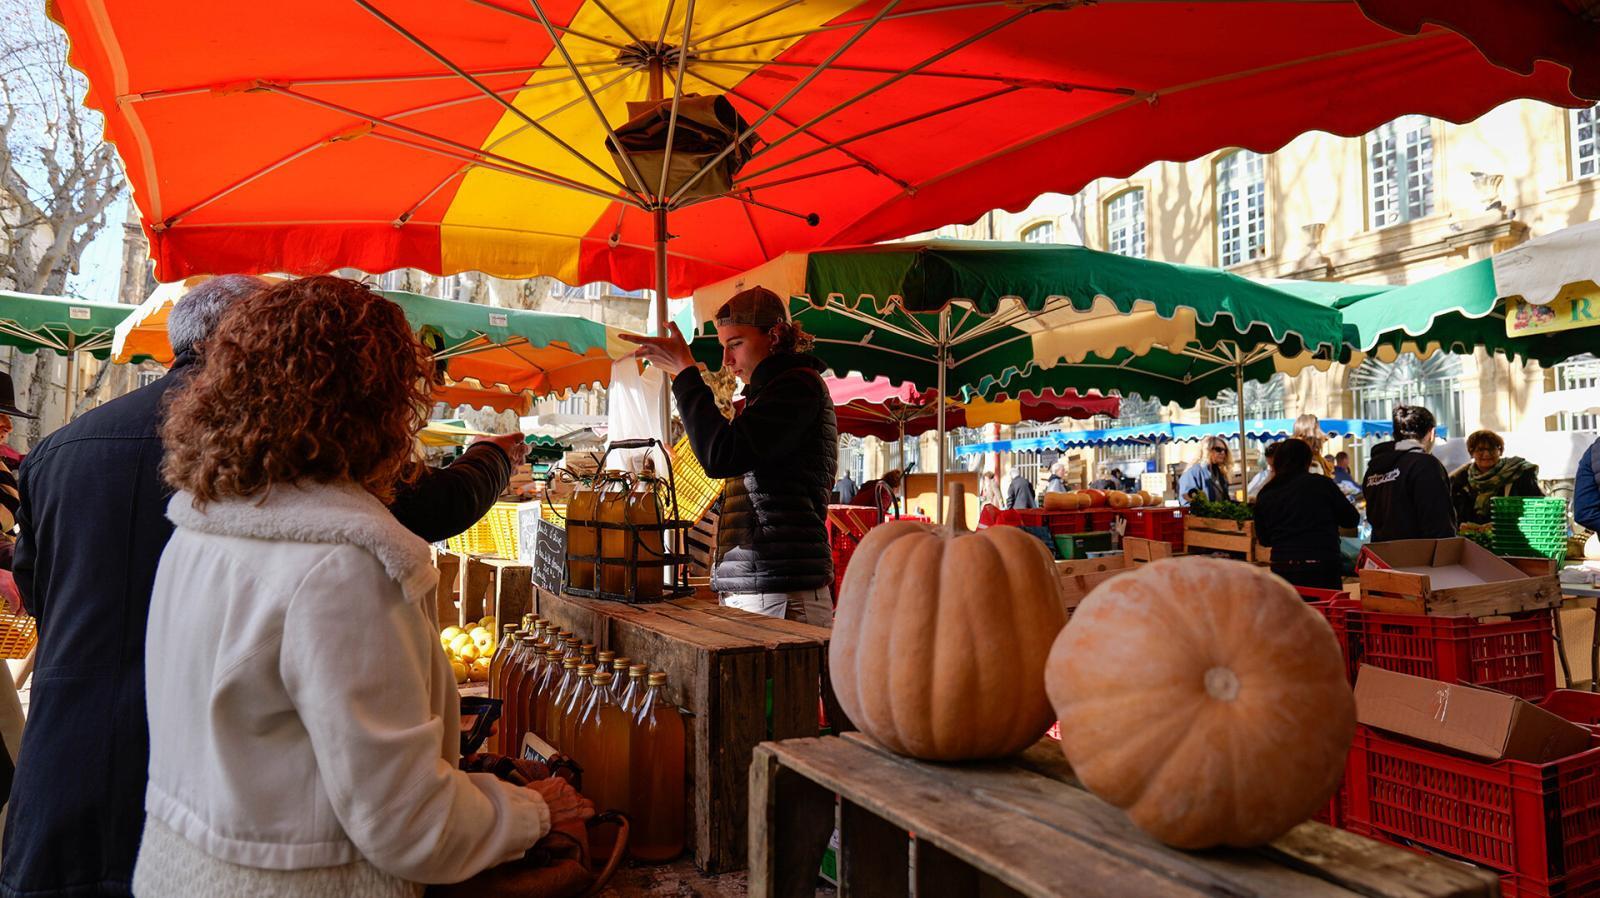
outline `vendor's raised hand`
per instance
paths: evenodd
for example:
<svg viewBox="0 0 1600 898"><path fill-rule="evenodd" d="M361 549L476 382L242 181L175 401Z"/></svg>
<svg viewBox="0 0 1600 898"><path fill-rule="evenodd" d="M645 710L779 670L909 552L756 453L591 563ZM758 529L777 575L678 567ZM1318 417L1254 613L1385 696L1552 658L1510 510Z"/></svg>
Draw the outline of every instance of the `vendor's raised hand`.
<svg viewBox="0 0 1600 898"><path fill-rule="evenodd" d="M585 798L564 779L553 776L531 782L526 788L539 793L546 803L553 827L566 822L587 820L596 813L593 803Z"/></svg>
<svg viewBox="0 0 1600 898"><path fill-rule="evenodd" d="M528 452L528 447L523 434L515 432L478 438L472 442L487 442L497 446L506 454L513 466L520 464L526 459Z"/></svg>
<svg viewBox="0 0 1600 898"><path fill-rule="evenodd" d="M695 366L696 362L688 346L676 324L668 323L668 333L662 336L652 336L628 333L620 334L621 339L637 344L641 347L632 354L661 369L670 376L675 376L682 371Z"/></svg>

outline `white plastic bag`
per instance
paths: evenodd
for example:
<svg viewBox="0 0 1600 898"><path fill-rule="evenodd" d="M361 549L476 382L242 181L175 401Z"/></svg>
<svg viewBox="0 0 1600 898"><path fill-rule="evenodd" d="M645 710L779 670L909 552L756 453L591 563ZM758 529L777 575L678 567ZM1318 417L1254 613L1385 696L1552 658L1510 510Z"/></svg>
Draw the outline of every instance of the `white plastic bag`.
<svg viewBox="0 0 1600 898"><path fill-rule="evenodd" d="M608 440L613 443L623 440L649 438L660 440L665 446L666 424L662 417L661 395L667 381L660 368L642 366L632 356L614 361L608 396ZM643 470L645 458L652 453L648 450L622 450L611 453L607 466L637 473ZM664 477L666 472L666 458L660 453L655 453L655 472Z"/></svg>

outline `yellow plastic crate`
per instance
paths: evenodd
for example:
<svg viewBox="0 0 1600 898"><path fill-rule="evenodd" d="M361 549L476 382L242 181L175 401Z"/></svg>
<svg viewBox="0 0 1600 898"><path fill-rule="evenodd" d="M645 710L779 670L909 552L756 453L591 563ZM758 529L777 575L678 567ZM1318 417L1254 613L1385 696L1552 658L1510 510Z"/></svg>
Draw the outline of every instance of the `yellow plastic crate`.
<svg viewBox="0 0 1600 898"><path fill-rule="evenodd" d="M711 478L706 474L689 446L687 437L683 437L672 447L672 466L678 506L678 512L682 519L691 522L698 521L712 505L723 489L723 481Z"/></svg>
<svg viewBox="0 0 1600 898"><path fill-rule="evenodd" d="M35 645L37 640L35 619L25 614L14 614L8 611L0 610L0 658L13 659L25 658Z"/></svg>
<svg viewBox="0 0 1600 898"><path fill-rule="evenodd" d="M513 560L517 558L516 512L521 503L509 502L496 502L484 517L463 533L446 540L446 545L450 550L461 554L494 556Z"/></svg>

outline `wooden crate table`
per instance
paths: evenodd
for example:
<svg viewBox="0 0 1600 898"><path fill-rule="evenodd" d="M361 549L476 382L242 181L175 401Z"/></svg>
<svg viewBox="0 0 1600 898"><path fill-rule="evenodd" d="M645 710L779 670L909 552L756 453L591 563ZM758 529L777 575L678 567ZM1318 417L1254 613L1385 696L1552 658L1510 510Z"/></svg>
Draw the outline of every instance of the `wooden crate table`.
<svg viewBox="0 0 1600 898"><path fill-rule="evenodd" d="M531 610L533 568L526 563L494 557L465 554L435 547L431 550L434 565L440 576L435 599L440 629L451 625L464 626L473 625L486 615L494 615L498 624L519 623L522 614ZM495 633L497 643L501 634Z"/></svg>
<svg viewBox="0 0 1600 898"><path fill-rule="evenodd" d="M958 765L926 763L896 756L856 732L844 736L801 739L759 745L751 769L749 898L795 898L814 895L818 867L831 833L838 824L841 898L877 898L978 896L982 898L1180 898L1295 896L1301 898L1484 898L1499 895L1499 877L1490 872L1386 845L1314 822L1302 824L1269 846L1253 850L1176 851L1143 834L1118 810L1080 788L1055 743L1047 739L1008 761Z"/></svg>
<svg viewBox="0 0 1600 898"><path fill-rule="evenodd" d="M1218 550L1233 553L1252 563L1267 564L1270 560L1270 549L1256 541L1254 521L1210 518L1188 515L1185 519L1184 543L1186 551L1193 553L1197 550Z"/></svg>
<svg viewBox="0 0 1600 898"><path fill-rule="evenodd" d="M830 720L844 721L825 679L829 630L796 622L762 616L720 606L709 594L655 604L635 605L555 593L535 587L535 612L598 646L669 674L669 698L688 713L689 841L696 865L711 874L745 866L749 765L757 743L819 734L819 700L827 702Z"/></svg>

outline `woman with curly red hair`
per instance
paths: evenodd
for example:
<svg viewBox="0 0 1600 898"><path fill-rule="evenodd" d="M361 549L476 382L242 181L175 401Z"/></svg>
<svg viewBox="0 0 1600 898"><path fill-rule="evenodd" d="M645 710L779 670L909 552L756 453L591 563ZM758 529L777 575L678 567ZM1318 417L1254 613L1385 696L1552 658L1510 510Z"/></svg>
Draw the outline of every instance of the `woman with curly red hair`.
<svg viewBox="0 0 1600 898"><path fill-rule="evenodd" d="M435 573L426 547L384 508L407 466L427 402L428 356L411 335L400 309L358 283L331 276L285 282L237 302L224 316L193 373L169 406L163 429L166 480L176 491L167 512L177 528L160 561L149 616L145 672L151 746L145 829L132 885L136 895L335 894L345 897L416 895L418 883L456 882L525 852L558 821L593 812L559 779L520 788L459 769L459 696L434 631Z"/></svg>

